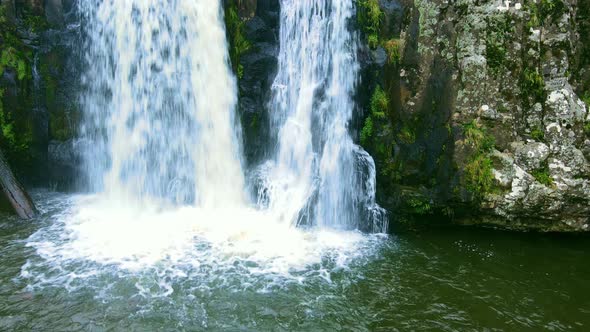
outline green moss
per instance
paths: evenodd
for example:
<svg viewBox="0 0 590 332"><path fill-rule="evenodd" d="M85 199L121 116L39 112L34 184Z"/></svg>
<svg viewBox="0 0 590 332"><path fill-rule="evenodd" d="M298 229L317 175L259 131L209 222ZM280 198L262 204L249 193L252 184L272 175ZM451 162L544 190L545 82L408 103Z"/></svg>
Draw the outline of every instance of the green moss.
<svg viewBox="0 0 590 332"><path fill-rule="evenodd" d="M389 105L389 100L386 94L380 86L377 86L374 91L371 98L370 103L370 111L369 115L365 120L365 122L360 134L361 145L367 147L374 133L374 128L376 124L380 124L382 120L386 118L386 113L388 109Z"/></svg>
<svg viewBox="0 0 590 332"><path fill-rule="evenodd" d="M535 170L531 172L531 175L540 183L547 186L553 186L554 184L553 178L550 176L548 164L545 162L540 168Z"/></svg>
<svg viewBox="0 0 590 332"><path fill-rule="evenodd" d="M514 30L514 25L511 17L508 13L503 15L491 16L486 19L487 24L486 37L486 59L488 67L495 73L500 72L500 69L504 67L507 60L507 43Z"/></svg>
<svg viewBox="0 0 590 332"><path fill-rule="evenodd" d="M533 97L536 101L540 101L545 99L545 85L543 77L540 75L536 69L525 68L521 76L520 85L522 94L526 97Z"/></svg>
<svg viewBox="0 0 590 332"><path fill-rule="evenodd" d="M412 213L414 214L421 215L426 215L431 213L432 212L432 208L429 202L424 199L421 199L413 197L407 201L407 205L412 209Z"/></svg>
<svg viewBox="0 0 590 332"><path fill-rule="evenodd" d="M366 118L364 125L361 131L360 137L361 145L366 146L368 142L368 140L372 137L373 133L373 120L371 116L370 116Z"/></svg>
<svg viewBox="0 0 590 332"><path fill-rule="evenodd" d="M12 46L9 46L1 50L0 61L0 75L3 73L5 68L11 68L16 71L18 80L24 80L27 76L27 65L23 56Z"/></svg>
<svg viewBox="0 0 590 332"><path fill-rule="evenodd" d="M587 122L584 126L584 132L586 136L590 137L590 122Z"/></svg>
<svg viewBox="0 0 590 332"><path fill-rule="evenodd" d="M479 153L484 153L491 152L494 147L495 143L494 137L488 134L484 127L479 124L475 119L463 126L464 130L465 141L475 149Z"/></svg>
<svg viewBox="0 0 590 332"><path fill-rule="evenodd" d="M556 20L562 17L566 13L567 9L564 3L560 0L541 0L538 6L540 17L542 23L547 23L548 19Z"/></svg>
<svg viewBox="0 0 590 332"><path fill-rule="evenodd" d="M244 27L244 23L240 17L239 17L237 4L236 0L232 1L228 1L225 10L225 19L226 29L228 37L230 49L230 59L234 72L239 79L243 78L244 72L244 68L240 61L242 56L251 49L251 43L245 36Z"/></svg>
<svg viewBox="0 0 590 332"><path fill-rule="evenodd" d="M19 95L19 104L16 109L6 109L4 106L4 90L0 88L0 143L5 150L9 159L13 160L24 161L30 159L28 154L23 152L29 149L32 141L32 132L30 114L22 111L28 111L26 104L27 99L20 101L23 96ZM6 70L10 70L14 72L19 83L19 92L27 87L28 81L32 77L28 60L31 56L31 52L27 47L17 36L16 26L6 20L3 11L4 7L0 5L0 76Z"/></svg>
<svg viewBox="0 0 590 332"><path fill-rule="evenodd" d="M368 43L370 48L375 49L379 44L379 33L384 15L379 4L379 0L357 0L357 7L358 11L357 16L359 25L367 37Z"/></svg>
<svg viewBox="0 0 590 332"><path fill-rule="evenodd" d="M567 8L562 0L542 0L539 2L533 2L529 1L527 5L530 16L527 25L528 29L532 28L536 28L543 25L553 22L559 19L567 12Z"/></svg>
<svg viewBox="0 0 590 332"><path fill-rule="evenodd" d="M385 118L385 115L389 106L389 100L386 94L383 89L379 86L377 86L372 96L370 105L371 107L371 115L376 118L381 119Z"/></svg>
<svg viewBox="0 0 590 332"><path fill-rule="evenodd" d="M464 130L465 142L473 149L473 153L467 162L464 168L464 177L467 190L471 192L478 201L493 189L494 179L492 164L489 154L493 149L495 144L494 137L488 134L485 128L474 120L464 126Z"/></svg>
<svg viewBox="0 0 590 332"><path fill-rule="evenodd" d="M489 193L492 188L494 179L491 159L487 156L482 154L476 154L465 167L465 176L467 189L474 194L477 199L481 198L485 193Z"/></svg>
<svg viewBox="0 0 590 332"><path fill-rule="evenodd" d="M544 131L537 127L536 127L531 130L531 138L537 141L542 142L543 142L545 138L545 134Z"/></svg>
<svg viewBox="0 0 590 332"><path fill-rule="evenodd" d="M28 13L24 13L24 22L26 26L34 32L37 32L45 30L49 28L49 24L48 23L44 17L40 15L36 15Z"/></svg>
<svg viewBox="0 0 590 332"><path fill-rule="evenodd" d="M398 134L398 139L402 142L406 144L411 144L415 143L416 139L416 135L414 131L409 127L404 125Z"/></svg>
<svg viewBox="0 0 590 332"><path fill-rule="evenodd" d="M493 71L497 72L504 64L506 57L507 52L504 46L493 41L487 40L486 43L486 58L487 64Z"/></svg>

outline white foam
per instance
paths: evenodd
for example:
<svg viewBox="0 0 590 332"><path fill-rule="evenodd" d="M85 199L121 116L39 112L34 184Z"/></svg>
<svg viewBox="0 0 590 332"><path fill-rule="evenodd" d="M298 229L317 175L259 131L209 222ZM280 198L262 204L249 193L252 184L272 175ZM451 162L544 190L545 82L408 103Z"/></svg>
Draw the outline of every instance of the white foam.
<svg viewBox="0 0 590 332"><path fill-rule="evenodd" d="M32 287L49 285L70 288L78 282L80 287L85 284L87 279L106 273L140 274L155 269L169 274L172 280L163 282L161 291L165 293L174 279L189 277L191 271L206 267L212 271L224 271L230 275L239 273L233 270L238 266L243 278L249 279L255 276L266 276L274 280L301 280L300 272L307 271L314 265L320 265L324 280L330 281L330 270L346 268L357 257L367 255L366 246L374 237L351 231L337 231L325 229L303 230L276 221L274 216L268 212L247 208L211 209L188 207L160 209L125 206L102 196L76 196L67 210L55 217L50 226L41 229L28 239L27 245L34 248L42 260L30 260L22 269L21 277L30 281ZM332 260L329 267L323 267L326 258ZM209 283L209 276L195 283ZM48 270L56 273L40 273Z"/></svg>

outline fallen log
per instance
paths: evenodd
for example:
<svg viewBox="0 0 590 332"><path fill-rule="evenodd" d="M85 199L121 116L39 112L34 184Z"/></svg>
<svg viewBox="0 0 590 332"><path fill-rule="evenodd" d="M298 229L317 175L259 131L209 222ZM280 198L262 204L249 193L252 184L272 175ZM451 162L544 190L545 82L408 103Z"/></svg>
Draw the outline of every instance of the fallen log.
<svg viewBox="0 0 590 332"><path fill-rule="evenodd" d="M19 182L14 175L7 162L2 151L0 149L0 185L6 198L18 216L23 219L33 219L37 214L37 210L32 200L21 184Z"/></svg>

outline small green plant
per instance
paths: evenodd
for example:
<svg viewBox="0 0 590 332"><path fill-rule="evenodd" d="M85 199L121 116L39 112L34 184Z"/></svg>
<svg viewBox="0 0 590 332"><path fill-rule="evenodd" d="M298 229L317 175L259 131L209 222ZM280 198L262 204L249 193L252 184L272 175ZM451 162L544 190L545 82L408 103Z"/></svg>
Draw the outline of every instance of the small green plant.
<svg viewBox="0 0 590 332"><path fill-rule="evenodd" d="M547 19L551 18L552 20L556 20L562 17L566 13L567 9L565 5L562 0L541 0L538 6L540 17L542 23L547 23Z"/></svg>
<svg viewBox="0 0 590 332"><path fill-rule="evenodd" d="M553 178L550 176L548 164L545 162L541 167L531 172L531 175L540 183L547 186L553 186L554 184Z"/></svg>
<svg viewBox="0 0 590 332"><path fill-rule="evenodd" d="M12 47L8 47L1 50L0 61L0 74L2 74L5 68L12 68L16 71L18 79L22 80L26 77L27 73L27 66L25 60L21 57L16 49Z"/></svg>
<svg viewBox="0 0 590 332"><path fill-rule="evenodd" d="M486 32L486 59L488 67L495 73L499 72L506 62L507 60L507 50L506 46L507 40L514 30L514 26L510 15L501 15L499 16L491 16L486 21L488 25Z"/></svg>
<svg viewBox="0 0 590 332"><path fill-rule="evenodd" d="M529 6L529 10L530 14L529 20L527 22L527 28L528 30L533 29L541 25L541 21L539 17L539 11L538 7L535 3L531 3Z"/></svg>
<svg viewBox="0 0 590 332"><path fill-rule="evenodd" d="M488 40L486 43L486 57L487 65L494 71L498 71L498 69L502 67L505 61L507 52L504 46L493 41Z"/></svg>
<svg viewBox="0 0 590 332"><path fill-rule="evenodd" d="M368 40L368 44L371 49L375 49L378 47L379 43L379 38L377 34L371 34L367 36Z"/></svg>
<svg viewBox="0 0 590 332"><path fill-rule="evenodd" d="M466 187L474 196L478 200L491 191L494 183L494 179L492 162L488 154L493 150L495 143L494 137L488 134L484 127L479 124L476 119L464 125L464 130L465 142L474 149L473 153L464 168L464 175L466 183Z"/></svg>
<svg viewBox="0 0 590 332"><path fill-rule="evenodd" d="M531 138L535 140L536 141L543 142L545 138L545 134L544 131L537 127L536 127L531 130Z"/></svg>
<svg viewBox="0 0 590 332"><path fill-rule="evenodd" d="M407 203L412 209L414 214L421 215L426 215L431 213L432 212L432 208L429 202L418 198L412 197L407 202Z"/></svg>
<svg viewBox="0 0 590 332"><path fill-rule="evenodd" d="M243 78L244 72L244 67L240 62L241 56L251 49L251 42L245 37L244 28L244 23L238 15L238 10L236 1L229 1L226 7L225 16L226 29L230 46L230 58L233 70L239 79Z"/></svg>
<svg viewBox="0 0 590 332"><path fill-rule="evenodd" d="M466 142L472 146L477 152L485 153L490 152L493 148L495 144L495 140L493 136L487 134L486 130L475 120L474 120L462 126L464 127L464 134Z"/></svg>
<svg viewBox="0 0 590 332"><path fill-rule="evenodd" d="M394 38L389 40L384 43L384 48L387 53L388 57L388 63L394 65L399 65L401 58L400 47L401 49L401 43L400 39Z"/></svg>
<svg viewBox="0 0 590 332"><path fill-rule="evenodd" d="M378 85L375 89L371 98L370 103L370 114L366 119L363 127L360 134L360 138L362 146L367 146L369 139L373 136L375 124L382 120L386 118L386 113L389 106L389 100L384 90Z"/></svg>
<svg viewBox="0 0 590 332"><path fill-rule="evenodd" d="M410 128L408 126L404 126L401 130L398 135L398 139L402 142L407 144L411 144L415 143L416 139L416 135L414 131Z"/></svg>
<svg viewBox="0 0 590 332"><path fill-rule="evenodd" d="M378 85L375 90L372 96L370 104L371 108L371 115L379 119L383 119L389 106L389 100L384 90Z"/></svg>
<svg viewBox="0 0 590 332"><path fill-rule="evenodd" d="M25 13L24 17L25 25L34 32L37 32L45 30L49 28L49 24L48 23L43 16L36 15L28 13Z"/></svg>
<svg viewBox="0 0 590 332"><path fill-rule="evenodd" d="M364 125L361 131L360 137L361 145L366 146L366 145L373 134L373 120L371 116L370 116L366 118Z"/></svg>
<svg viewBox="0 0 590 332"><path fill-rule="evenodd" d="M543 100L545 95L545 85L543 77L537 72L539 71L529 68L525 68L522 74L520 84L521 90L524 96L531 96L535 98L535 100Z"/></svg>
<svg viewBox="0 0 590 332"><path fill-rule="evenodd" d="M584 126L584 132L586 136L590 137L590 122L587 122Z"/></svg>
<svg viewBox="0 0 590 332"><path fill-rule="evenodd" d="M379 44L379 33L381 24L384 14L381 9L379 4L379 0L358 0L358 14L357 16L359 25L367 37L369 46L370 48L375 49Z"/></svg>
<svg viewBox="0 0 590 332"><path fill-rule="evenodd" d="M477 198L481 198L486 193L490 192L492 187L494 178L491 159L487 156L483 154L476 154L465 167L465 173L467 189L474 194Z"/></svg>

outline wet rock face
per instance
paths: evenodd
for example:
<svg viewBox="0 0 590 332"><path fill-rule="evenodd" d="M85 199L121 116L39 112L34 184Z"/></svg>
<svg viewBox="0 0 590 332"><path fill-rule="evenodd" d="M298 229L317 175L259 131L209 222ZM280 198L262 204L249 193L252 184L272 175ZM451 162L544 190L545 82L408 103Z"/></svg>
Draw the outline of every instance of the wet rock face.
<svg viewBox="0 0 590 332"><path fill-rule="evenodd" d="M15 58L16 68L7 67L0 81L0 87L7 92L1 97L4 128L13 130L4 130L1 141L8 160L18 177L28 185L44 185L55 180L48 177L47 168L51 167L48 152L49 142L53 140L64 141L72 139L76 134L80 117L77 95L79 91L77 55L79 33L74 25L66 27L78 20L75 13L75 0L50 0L46 1L28 0L10 0L1 2L5 18L0 49L9 51Z"/></svg>
<svg viewBox="0 0 590 332"><path fill-rule="evenodd" d="M50 181L50 185L60 190L70 190L75 188L80 182L76 180L83 178L83 152L90 148L87 141L76 139L72 139L65 142L53 140L48 145L48 174Z"/></svg>
<svg viewBox="0 0 590 332"><path fill-rule="evenodd" d="M383 18L379 27L379 43L366 50L372 60L366 62L362 85L373 92L377 86L386 91L389 101L385 119L372 116L369 97L364 100L365 117L372 117L373 136L363 144L375 158L379 170L378 187L380 200L390 211L395 222L436 219L442 217L460 223L486 224L509 229L552 231L588 231L590 224L590 113L590 63L587 42L590 29L584 18L590 13L590 5L571 0L524 1L518 4L469 0L454 1L380 0ZM365 39L370 32L370 26L364 30ZM384 51L393 57L382 58Z"/></svg>
<svg viewBox="0 0 590 332"><path fill-rule="evenodd" d="M278 0L260 0L258 1L250 1L249 8L255 8L255 16L249 12L241 18L245 23L245 36L251 44L250 50L240 58L240 62L243 67L243 75L239 80L239 108L241 115L244 140L244 150L246 158L246 162L250 165L260 162L268 152L267 149L269 139L269 116L268 102L270 98L271 86L275 78L278 63L279 43L279 18L280 8Z"/></svg>

